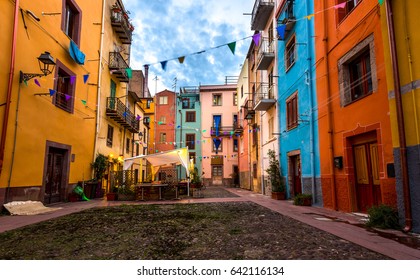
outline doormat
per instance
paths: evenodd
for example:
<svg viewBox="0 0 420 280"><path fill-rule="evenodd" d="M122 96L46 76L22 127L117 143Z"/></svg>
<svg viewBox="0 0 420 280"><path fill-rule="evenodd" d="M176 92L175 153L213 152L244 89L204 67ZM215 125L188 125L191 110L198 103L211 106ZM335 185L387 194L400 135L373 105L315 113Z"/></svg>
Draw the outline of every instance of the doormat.
<svg viewBox="0 0 420 280"><path fill-rule="evenodd" d="M34 215L48 213L62 208L60 207L53 208L47 207L46 207L39 201L15 201L3 205L6 209L12 215Z"/></svg>

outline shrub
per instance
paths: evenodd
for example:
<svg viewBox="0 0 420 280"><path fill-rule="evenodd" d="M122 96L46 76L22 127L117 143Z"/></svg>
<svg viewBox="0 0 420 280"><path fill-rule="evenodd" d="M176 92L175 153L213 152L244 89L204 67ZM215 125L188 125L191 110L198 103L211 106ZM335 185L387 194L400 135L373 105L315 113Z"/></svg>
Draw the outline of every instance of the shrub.
<svg viewBox="0 0 420 280"><path fill-rule="evenodd" d="M298 194L292 199L294 200L293 204L296 205L300 205L300 206L304 205L308 206L311 205L312 201L312 195L310 194Z"/></svg>
<svg viewBox="0 0 420 280"><path fill-rule="evenodd" d="M374 227L384 229L401 229L401 227L399 223L398 214L397 210L387 205L380 205L378 206L373 206L369 209L368 210L368 222L365 224L369 227Z"/></svg>

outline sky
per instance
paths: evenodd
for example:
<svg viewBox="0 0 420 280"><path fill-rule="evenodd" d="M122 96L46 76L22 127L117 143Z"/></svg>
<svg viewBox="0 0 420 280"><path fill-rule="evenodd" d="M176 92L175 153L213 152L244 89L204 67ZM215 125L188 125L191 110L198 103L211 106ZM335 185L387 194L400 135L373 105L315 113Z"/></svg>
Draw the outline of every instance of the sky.
<svg viewBox="0 0 420 280"><path fill-rule="evenodd" d="M242 64L243 64L251 42L253 33L250 28L251 14L255 0L123 0L125 8L130 12L129 16L135 28L131 48L130 67L135 70L144 70L144 65L149 63L149 90L152 95L166 89L178 92L180 87L205 85L224 84L226 76L239 76ZM228 45L227 44L237 41L234 55ZM184 62L180 64L178 57L186 56ZM162 61L167 61L165 71L161 66Z"/></svg>

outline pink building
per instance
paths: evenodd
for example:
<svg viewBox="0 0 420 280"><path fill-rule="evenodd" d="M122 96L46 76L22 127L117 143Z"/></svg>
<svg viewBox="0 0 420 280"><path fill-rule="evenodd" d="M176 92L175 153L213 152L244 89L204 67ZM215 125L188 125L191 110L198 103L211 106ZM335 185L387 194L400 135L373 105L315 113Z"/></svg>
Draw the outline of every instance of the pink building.
<svg viewBox="0 0 420 280"><path fill-rule="evenodd" d="M238 136L240 127L238 127L238 112L237 105L238 100L236 84L229 84L225 85L212 85L200 86L200 98L202 106L201 111L202 139L202 167L204 183L207 185L219 185L230 186L238 182Z"/></svg>

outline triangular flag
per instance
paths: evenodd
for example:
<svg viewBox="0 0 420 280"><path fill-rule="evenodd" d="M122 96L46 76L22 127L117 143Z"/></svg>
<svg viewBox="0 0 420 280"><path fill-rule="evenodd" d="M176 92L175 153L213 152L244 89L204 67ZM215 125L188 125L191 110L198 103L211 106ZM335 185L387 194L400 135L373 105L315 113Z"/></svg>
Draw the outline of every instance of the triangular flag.
<svg viewBox="0 0 420 280"><path fill-rule="evenodd" d="M282 39L284 39L285 35L286 25L281 25L277 27L278 36Z"/></svg>
<svg viewBox="0 0 420 280"><path fill-rule="evenodd" d="M85 74L83 77L85 85L89 77L89 74Z"/></svg>
<svg viewBox="0 0 420 280"><path fill-rule="evenodd" d="M132 77L132 69L130 68L126 68L125 70L127 74L127 76L130 80Z"/></svg>
<svg viewBox="0 0 420 280"><path fill-rule="evenodd" d="M50 95L51 96L53 96L54 95L56 91L53 89L49 89Z"/></svg>
<svg viewBox="0 0 420 280"><path fill-rule="evenodd" d="M337 9L341 8L342 9L346 7L347 2L347 1L334 6L335 9Z"/></svg>
<svg viewBox="0 0 420 280"><path fill-rule="evenodd" d="M66 101L69 101L71 97L71 95L65 94L65 97Z"/></svg>
<svg viewBox="0 0 420 280"><path fill-rule="evenodd" d="M73 85L76 79L76 76L70 76L70 84Z"/></svg>
<svg viewBox="0 0 420 280"><path fill-rule="evenodd" d="M127 113L128 112L124 111L123 116L126 117L127 117Z"/></svg>
<svg viewBox="0 0 420 280"><path fill-rule="evenodd" d="M141 116L137 115L136 119L138 122L141 118Z"/></svg>
<svg viewBox="0 0 420 280"><path fill-rule="evenodd" d="M183 64L182 63L184 62L185 56L180 57L178 59L179 63Z"/></svg>
<svg viewBox="0 0 420 280"><path fill-rule="evenodd" d="M228 44L228 46L232 52L234 54L235 54L236 42L232 42Z"/></svg>
<svg viewBox="0 0 420 280"><path fill-rule="evenodd" d="M311 14L305 17L309 20L313 19L311 18L314 17L314 14Z"/></svg>
<svg viewBox="0 0 420 280"><path fill-rule="evenodd" d="M23 80L24 84L27 86L28 86L27 81L28 80Z"/></svg>
<svg viewBox="0 0 420 280"><path fill-rule="evenodd" d="M252 36L252 37L255 44L257 47L259 44L259 42L261 37L261 33L259 33Z"/></svg>
<svg viewBox="0 0 420 280"><path fill-rule="evenodd" d="M35 84L39 86L40 88L41 86L38 80L36 79L34 79Z"/></svg>
<svg viewBox="0 0 420 280"><path fill-rule="evenodd" d="M167 61L162 61L161 63L160 61L162 68L162 69L166 71L166 67Z"/></svg>
<svg viewBox="0 0 420 280"><path fill-rule="evenodd" d="M84 103L82 104L86 106L87 103L86 100L81 100L81 102Z"/></svg>
<svg viewBox="0 0 420 280"><path fill-rule="evenodd" d="M385 0L379 0L379 4L382 5L384 1Z"/></svg>

